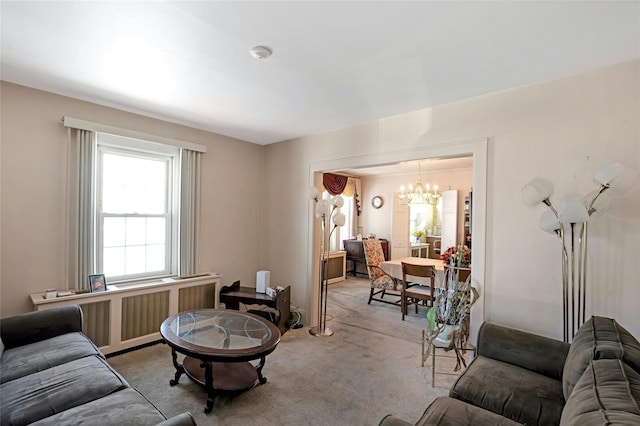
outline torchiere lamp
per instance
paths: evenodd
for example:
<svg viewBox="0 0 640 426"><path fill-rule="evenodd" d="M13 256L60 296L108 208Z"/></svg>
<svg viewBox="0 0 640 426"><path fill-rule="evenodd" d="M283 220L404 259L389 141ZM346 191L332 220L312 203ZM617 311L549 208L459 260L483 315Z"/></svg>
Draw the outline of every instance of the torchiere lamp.
<svg viewBox="0 0 640 426"><path fill-rule="evenodd" d="M560 239L562 248L563 321L563 340L569 343L569 328L572 339L581 324L585 322L586 298L587 223L590 217L604 214L610 208L610 199L605 192L612 187L621 193L631 188L636 181L637 173L617 161L604 166L596 172L595 179L600 185L598 189L582 197L568 197L559 203L557 209L552 205L549 198L553 192L553 184L546 180L538 178L532 180L522 188L522 198L525 203L532 206L542 202L550 209L542 214L539 224L543 230L555 235Z"/></svg>

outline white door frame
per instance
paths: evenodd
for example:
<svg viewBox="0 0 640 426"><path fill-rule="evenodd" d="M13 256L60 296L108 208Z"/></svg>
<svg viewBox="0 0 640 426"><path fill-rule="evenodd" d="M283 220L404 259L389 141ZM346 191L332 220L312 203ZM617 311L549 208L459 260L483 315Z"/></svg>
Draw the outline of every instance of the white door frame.
<svg viewBox="0 0 640 426"><path fill-rule="evenodd" d="M394 151L309 163L309 186L322 186L322 172L389 165L400 162L432 158L448 158L472 155L473 161L473 173L472 184L474 199L474 207L472 211L473 234L472 269L472 281L479 292L480 296L472 309L471 320L471 342L476 342L478 329L485 319L485 274L487 183L487 160L488 138L480 138L471 140L444 143L400 151ZM317 278L319 267L319 236L319 225L315 217L315 205L309 211L309 241L315 242L308 248L307 289L312 296L307 302L309 315L307 320L314 322L317 317L319 286Z"/></svg>

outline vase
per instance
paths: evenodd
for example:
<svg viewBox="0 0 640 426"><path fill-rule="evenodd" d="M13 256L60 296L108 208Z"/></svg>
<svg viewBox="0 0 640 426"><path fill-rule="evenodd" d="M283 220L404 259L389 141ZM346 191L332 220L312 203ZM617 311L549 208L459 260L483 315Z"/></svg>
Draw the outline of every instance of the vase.
<svg viewBox="0 0 640 426"><path fill-rule="evenodd" d="M443 330L435 337L434 341L445 346L449 346L454 336L455 332L459 332L461 329L461 325L446 325L445 323Z"/></svg>

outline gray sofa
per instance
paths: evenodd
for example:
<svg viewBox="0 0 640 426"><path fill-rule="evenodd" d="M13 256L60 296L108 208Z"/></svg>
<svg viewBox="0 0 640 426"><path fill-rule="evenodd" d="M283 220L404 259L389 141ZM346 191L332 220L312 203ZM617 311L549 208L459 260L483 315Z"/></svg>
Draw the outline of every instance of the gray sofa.
<svg viewBox="0 0 640 426"><path fill-rule="evenodd" d="M640 425L640 343L613 319L601 317L591 317L577 332L571 345L552 339L488 323L483 324L479 332L477 356L450 389L449 396L437 398L426 410L415 425L581 425ZM388 414L379 424L385 426L398 426L412 424Z"/></svg>
<svg viewBox="0 0 640 426"><path fill-rule="evenodd" d="M73 305L0 319L0 422L3 426L31 424L44 425L158 425L168 426L181 425L196 425L190 413L183 413L168 420L161 412L125 381L107 362L96 346L82 332L82 312L79 306Z"/></svg>

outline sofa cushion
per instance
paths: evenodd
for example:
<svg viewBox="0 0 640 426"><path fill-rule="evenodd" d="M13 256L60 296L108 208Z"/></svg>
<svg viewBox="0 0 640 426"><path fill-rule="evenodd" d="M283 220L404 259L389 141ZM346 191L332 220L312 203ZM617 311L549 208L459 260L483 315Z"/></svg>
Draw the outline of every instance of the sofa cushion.
<svg viewBox="0 0 640 426"><path fill-rule="evenodd" d="M450 391L449 396L485 409L517 422L530 425L541 424L541 425L558 424L565 402L562 391L562 381L510 364L482 356L477 356L463 373L456 381Z"/></svg>
<svg viewBox="0 0 640 426"><path fill-rule="evenodd" d="M83 357L95 355L102 356L98 349L87 337L80 333L76 332L59 335L49 339L6 350L0 361L0 384L5 382Z"/></svg>
<svg viewBox="0 0 640 426"><path fill-rule="evenodd" d="M114 393L105 397L64 411L55 415L43 419L33 424L39 426L50 425L55 426L68 425L115 425L133 425L137 426L154 425L163 422L165 418L160 411L143 396L134 389L129 388Z"/></svg>
<svg viewBox="0 0 640 426"><path fill-rule="evenodd" d="M609 318L593 316L580 327L573 339L563 370L563 389L565 400L569 398L576 383L592 360L607 359L620 359L633 368L636 372L640 373L640 343L626 330L613 319Z"/></svg>
<svg viewBox="0 0 640 426"><path fill-rule="evenodd" d="M127 383L122 377L109 367L105 360L97 356L91 356L82 358L0 384L0 402L1 410L0 423L4 426L28 424L63 411L100 398L127 387Z"/></svg>
<svg viewBox="0 0 640 426"><path fill-rule="evenodd" d="M605 424L621 424L636 425L640 424L640 375L620 360L606 360L592 360L583 374L577 382L570 397L567 401L561 420L561 426L578 425Z"/></svg>
<svg viewBox="0 0 640 426"><path fill-rule="evenodd" d="M416 426L436 425L447 426L474 425L501 426L517 426L520 424L490 411L488 411L474 405L468 404L456 399L447 397L438 397L429 406L416 424Z"/></svg>

